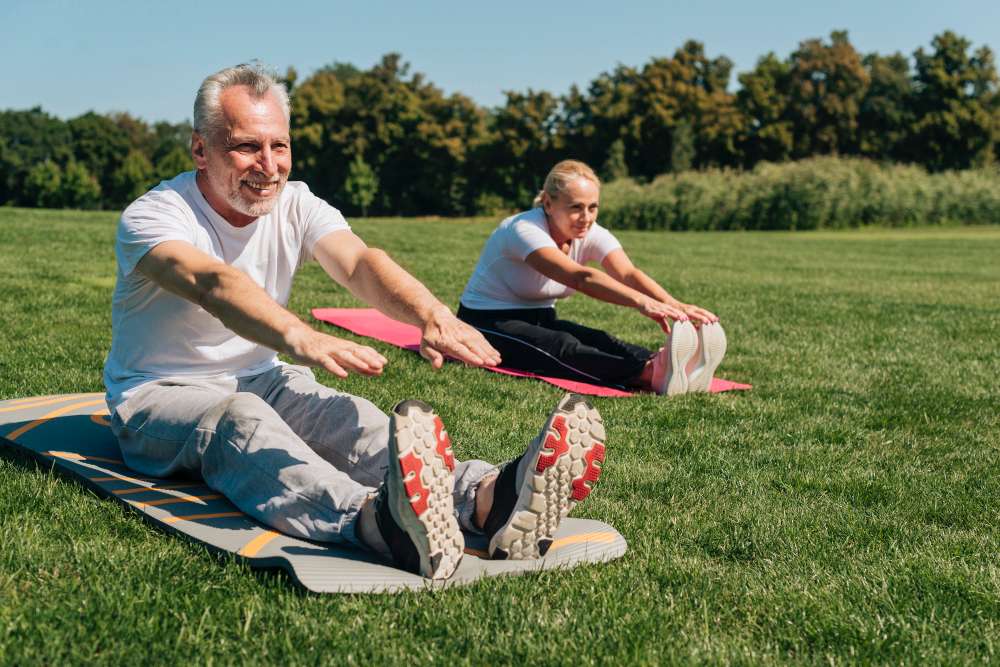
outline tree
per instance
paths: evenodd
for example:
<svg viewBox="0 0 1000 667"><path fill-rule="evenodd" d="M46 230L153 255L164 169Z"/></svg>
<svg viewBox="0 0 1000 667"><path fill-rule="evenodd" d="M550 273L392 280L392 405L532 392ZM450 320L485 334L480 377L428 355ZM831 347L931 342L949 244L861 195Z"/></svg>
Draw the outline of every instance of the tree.
<svg viewBox="0 0 1000 667"><path fill-rule="evenodd" d="M506 92L506 103L491 114L488 140L483 143L474 160L476 167L474 186L479 192L491 192L501 196L506 203L515 207L526 207L531 204L549 170L563 156L557 133L559 101L547 92L537 92L530 90L523 93L512 91Z"/></svg>
<svg viewBox="0 0 1000 667"><path fill-rule="evenodd" d="M144 193L154 184L155 179L153 166L145 155L137 150L132 150L126 157L119 168L112 174L111 183L112 191L106 199L117 207L124 207Z"/></svg>
<svg viewBox="0 0 1000 667"><path fill-rule="evenodd" d="M3 145L0 151L0 204L5 203L30 206L38 206L33 195L27 191L25 183L29 171L41 163L50 161L57 165L66 161L71 156L71 136L66 123L45 113L40 107L18 111L14 110L0 111L0 135Z"/></svg>
<svg viewBox="0 0 1000 667"><path fill-rule="evenodd" d="M619 138L612 143L605 161L601 170L601 177L608 182L629 177L628 167L625 158L625 147L623 139Z"/></svg>
<svg viewBox="0 0 1000 667"><path fill-rule="evenodd" d="M189 150L183 147L175 146L155 163L154 170L154 181L169 180L181 173L194 169L194 164Z"/></svg>
<svg viewBox="0 0 1000 667"><path fill-rule="evenodd" d="M915 119L905 154L932 170L959 169L988 162L993 146L994 138L992 105L997 94L997 72L991 50L984 46L969 55L970 42L948 30L932 39L933 53L927 53L921 48L914 53L916 66L914 104Z"/></svg>
<svg viewBox="0 0 1000 667"><path fill-rule="evenodd" d="M193 128L190 123L186 121L174 124L164 121L155 122L152 128L154 136L154 148L148 156L153 164L159 164L167 155L179 150L190 158L190 145Z"/></svg>
<svg viewBox="0 0 1000 667"><path fill-rule="evenodd" d="M861 57L850 43L846 31L833 31L828 45L817 39L804 40L790 58L788 76L788 105L786 113L793 135L792 157L799 158L822 154L857 154L859 150L858 121L861 106L870 82L869 76L861 61Z"/></svg>
<svg viewBox="0 0 1000 667"><path fill-rule="evenodd" d="M629 166L635 164L638 140L633 110L638 82L638 70L621 65L609 73L603 73L590 83L586 93L581 93L575 85L561 101L561 112L557 127L562 145L567 153L591 164L601 164L611 154L613 145L618 141L623 150L623 158L626 170L632 172Z"/></svg>
<svg viewBox="0 0 1000 667"><path fill-rule="evenodd" d="M732 65L727 57L708 58L700 42L688 41L669 58L654 58L635 76L627 123L622 130L631 173L647 179L669 170L675 138L686 140L686 130L676 130L679 124L687 123L693 138L692 166L701 167L731 165L738 161L737 138L742 134L745 121L735 103L735 98L726 88Z"/></svg>
<svg viewBox="0 0 1000 667"><path fill-rule="evenodd" d="M794 143L792 124L787 115L789 105L790 65L782 61L773 53L769 53L758 60L754 70L739 75L740 89L737 94L737 106L746 119L745 129L740 139L740 152L745 166L751 166L760 161L782 162L790 158Z"/></svg>
<svg viewBox="0 0 1000 667"><path fill-rule="evenodd" d="M130 150L127 134L109 118L92 112L88 112L67 122L72 136L72 149L74 158L85 166L90 173L96 177L105 197L111 197L114 190L112 179L114 173L121 165ZM109 199L102 204L114 207L117 203Z"/></svg>
<svg viewBox="0 0 1000 667"><path fill-rule="evenodd" d="M359 155L378 175L380 186L372 206L377 212L407 214L432 212L457 214L472 207L467 167L470 153L477 150L485 136L485 113L470 100L462 95L444 96L439 89L427 83L420 73L410 75L408 67L397 54L388 54L370 70L362 71L350 65L336 64L322 69L296 87L292 102L297 123L291 132L299 171L321 197L334 198L342 195L352 160Z"/></svg>
<svg viewBox="0 0 1000 667"><path fill-rule="evenodd" d="M24 179L24 193L20 202L32 207L57 208L62 206L61 190L62 170L54 161L48 159L37 164L28 170Z"/></svg>
<svg viewBox="0 0 1000 667"><path fill-rule="evenodd" d="M870 84L859 108L858 123L859 148L862 155L875 159L905 159L905 148L907 137L913 123L913 83L908 59L899 52L885 57L874 53L864 57L863 62L870 79Z"/></svg>
<svg viewBox="0 0 1000 667"><path fill-rule="evenodd" d="M694 137L690 122L686 120L682 120L675 125L672 132L670 163L670 171L674 173L691 170L695 155Z"/></svg>
<svg viewBox="0 0 1000 667"><path fill-rule="evenodd" d="M74 160L70 160L63 171L59 193L60 205L65 208L90 209L98 208L101 202L101 190L97 180L93 175L89 173L85 166Z"/></svg>
<svg viewBox="0 0 1000 667"><path fill-rule="evenodd" d="M374 200L378 187L378 179L376 174L359 154L350 164L344 186L347 200L354 206L361 209L362 217L367 217L368 208Z"/></svg>
<svg viewBox="0 0 1000 667"><path fill-rule="evenodd" d="M131 149L140 152L150 159L157 144L157 136L151 127L144 121L125 112L114 112L106 115L122 133Z"/></svg>

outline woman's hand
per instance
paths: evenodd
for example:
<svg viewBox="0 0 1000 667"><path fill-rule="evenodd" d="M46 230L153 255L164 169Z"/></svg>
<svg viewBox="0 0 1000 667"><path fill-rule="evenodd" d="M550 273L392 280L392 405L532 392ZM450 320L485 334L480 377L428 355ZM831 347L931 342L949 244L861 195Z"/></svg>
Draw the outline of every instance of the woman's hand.
<svg viewBox="0 0 1000 667"><path fill-rule="evenodd" d="M646 299L638 308L640 313L649 318L657 322L665 333L670 333L670 324L669 320L684 321L689 319L688 315L680 309L659 301L652 299Z"/></svg>
<svg viewBox="0 0 1000 667"><path fill-rule="evenodd" d="M705 309L693 304L680 304L680 308L696 325L717 323L719 320L718 316Z"/></svg>

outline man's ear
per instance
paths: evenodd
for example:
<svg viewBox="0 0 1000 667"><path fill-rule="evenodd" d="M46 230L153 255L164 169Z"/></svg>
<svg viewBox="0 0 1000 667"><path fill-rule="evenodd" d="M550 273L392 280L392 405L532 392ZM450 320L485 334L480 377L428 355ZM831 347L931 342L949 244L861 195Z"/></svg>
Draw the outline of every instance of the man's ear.
<svg viewBox="0 0 1000 667"><path fill-rule="evenodd" d="M196 166L199 171L207 168L207 163L206 146L204 138L197 132L193 132L191 140L191 154Z"/></svg>

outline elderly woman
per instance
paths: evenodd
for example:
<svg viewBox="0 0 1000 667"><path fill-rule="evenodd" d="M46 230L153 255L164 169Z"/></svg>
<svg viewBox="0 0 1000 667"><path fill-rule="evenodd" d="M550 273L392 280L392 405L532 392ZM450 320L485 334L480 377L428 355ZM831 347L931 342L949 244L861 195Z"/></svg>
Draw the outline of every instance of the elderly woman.
<svg viewBox="0 0 1000 667"><path fill-rule="evenodd" d="M726 351L726 338L717 316L699 306L680 302L633 264L614 235L596 223L601 183L591 168L581 162L568 160L558 163L548 175L533 208L505 219L489 238L461 298L458 317L478 329L501 354L504 366L542 374L599 384L651 390L666 395L708 390L714 373ZM605 302L632 308L656 322L667 335L666 344L655 352L620 340L603 331L558 318L554 302L578 291ZM590 262L600 263L604 271L585 265Z"/></svg>

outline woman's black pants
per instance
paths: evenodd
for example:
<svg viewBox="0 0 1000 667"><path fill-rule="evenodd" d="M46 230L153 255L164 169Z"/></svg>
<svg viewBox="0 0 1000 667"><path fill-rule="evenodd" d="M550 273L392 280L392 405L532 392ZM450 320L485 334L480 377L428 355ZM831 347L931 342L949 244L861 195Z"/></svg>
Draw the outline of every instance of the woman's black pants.
<svg viewBox="0 0 1000 667"><path fill-rule="evenodd" d="M636 386L643 368L654 353L644 348L620 340L603 331L586 327L570 321L557 319L555 308L540 308L497 310L478 310L459 305L458 317L478 330L501 354L503 367L528 371L543 375L599 384L623 386Z"/></svg>

